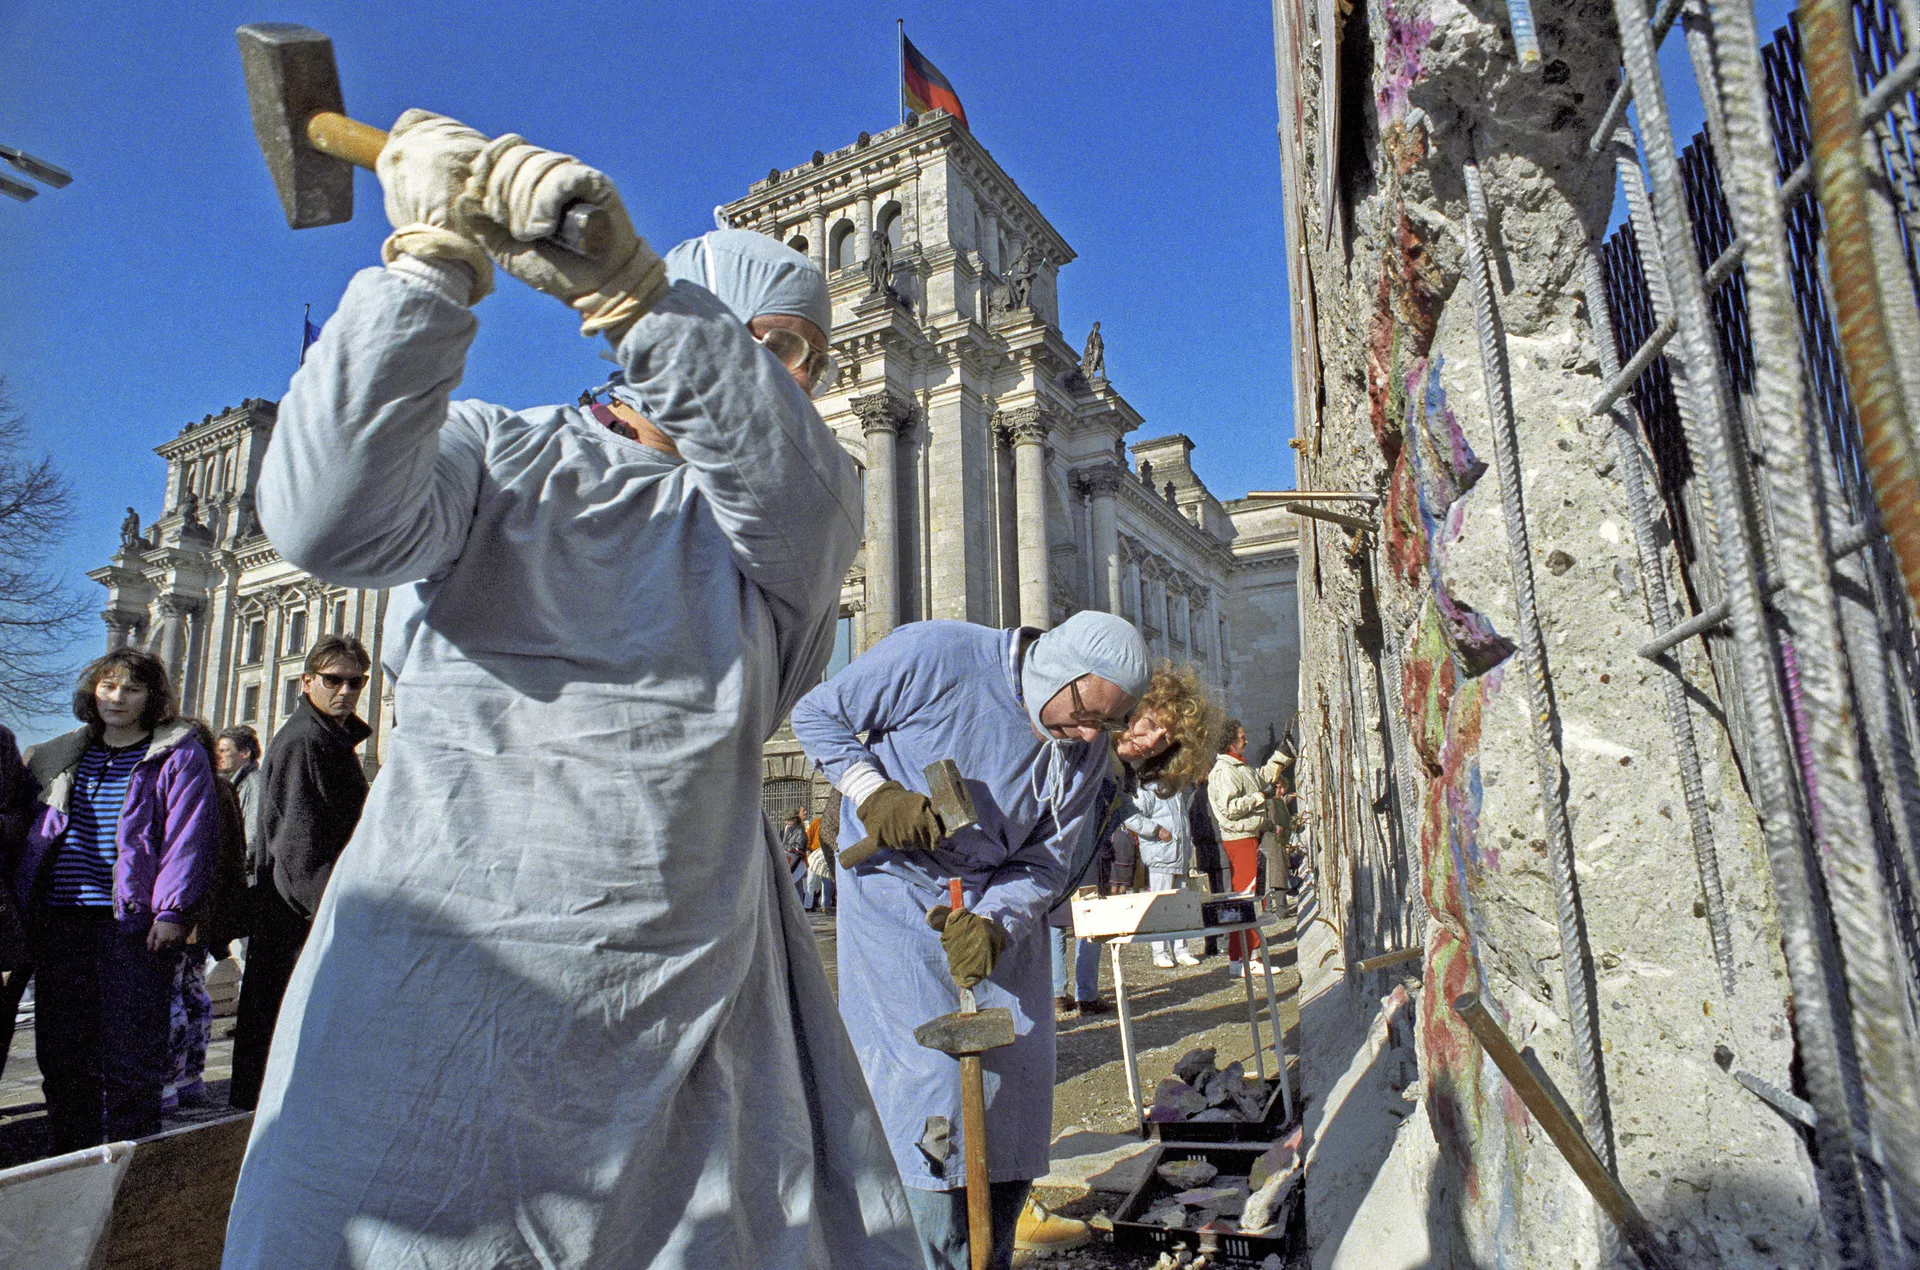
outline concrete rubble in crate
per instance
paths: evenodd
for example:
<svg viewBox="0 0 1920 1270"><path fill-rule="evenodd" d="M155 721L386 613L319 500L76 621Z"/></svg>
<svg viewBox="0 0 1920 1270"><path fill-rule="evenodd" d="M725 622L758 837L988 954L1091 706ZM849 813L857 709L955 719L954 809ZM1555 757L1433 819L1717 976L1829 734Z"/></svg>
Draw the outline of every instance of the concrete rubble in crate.
<svg viewBox="0 0 1920 1270"><path fill-rule="evenodd" d="M1264 1081L1247 1078L1242 1062L1234 1061L1223 1069L1216 1067L1216 1049L1209 1047L1190 1051L1175 1064L1173 1075L1158 1082L1147 1118L1150 1123L1235 1121L1259 1121L1265 1113L1271 1094Z"/></svg>
<svg viewBox="0 0 1920 1270"><path fill-rule="evenodd" d="M1214 1165L1198 1160L1175 1160L1160 1165L1155 1171L1161 1181L1175 1188L1189 1182L1197 1183L1163 1196L1139 1219L1145 1224L1174 1229L1257 1235L1272 1235L1285 1219L1288 1200L1305 1175L1300 1153L1302 1136L1299 1129L1255 1159L1246 1178L1220 1174Z"/></svg>

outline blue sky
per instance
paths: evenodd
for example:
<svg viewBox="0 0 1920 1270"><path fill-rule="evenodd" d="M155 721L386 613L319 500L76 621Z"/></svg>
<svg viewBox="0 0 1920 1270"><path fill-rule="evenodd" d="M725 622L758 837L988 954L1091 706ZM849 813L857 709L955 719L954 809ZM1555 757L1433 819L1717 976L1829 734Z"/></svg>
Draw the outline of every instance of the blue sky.
<svg viewBox="0 0 1920 1270"><path fill-rule="evenodd" d="M489 4L108 5L12 0L0 5L0 139L73 171L75 183L24 205L0 199L0 363L15 401L76 487L80 517L61 567L91 593L83 571L105 563L126 505L157 515L164 466L151 450L191 421L252 396L279 398L297 361L303 305L324 319L353 271L374 262L387 228L373 175L359 174L351 224L288 231L252 134L232 30L248 20L300 21L333 37L349 114L383 126L415 104L577 154L611 173L640 230L661 248L709 228L712 205L741 196L751 180L896 123L896 17L957 88L978 137L1080 254L1061 276L1063 328L1074 345L1101 319L1113 383L1148 419L1137 437L1182 430L1196 441L1195 466L1220 496L1291 484L1291 417L1271 20L1265 4L1048 5L1031 3ZM559 306L509 283L484 302L462 393L517 406L569 399L605 369ZM102 635L90 626L75 656L94 652Z"/></svg>

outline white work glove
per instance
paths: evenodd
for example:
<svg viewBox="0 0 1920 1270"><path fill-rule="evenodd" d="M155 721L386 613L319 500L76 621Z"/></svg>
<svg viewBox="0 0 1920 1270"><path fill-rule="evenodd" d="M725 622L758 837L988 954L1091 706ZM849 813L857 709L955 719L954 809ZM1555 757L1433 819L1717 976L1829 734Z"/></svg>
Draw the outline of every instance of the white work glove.
<svg viewBox="0 0 1920 1270"><path fill-rule="evenodd" d="M473 163L464 202L466 226L500 267L533 288L563 301L582 314L582 335L606 333L614 339L655 303L666 289L665 267L659 256L634 231L617 191L604 174L568 156L530 145L520 136L508 133L488 143ZM596 204L612 219L614 229L609 247L597 258L582 257L548 240L569 204L581 201Z"/></svg>
<svg viewBox="0 0 1920 1270"><path fill-rule="evenodd" d="M375 167L383 188L385 210L396 231L382 245L382 261L393 267L403 256L436 265L463 264L472 277L462 302L457 293L449 297L471 306L493 290L492 262L463 224L463 197L474 160L488 144L486 136L450 118L420 109L409 109L397 119ZM448 270L427 270L423 282L444 281Z"/></svg>

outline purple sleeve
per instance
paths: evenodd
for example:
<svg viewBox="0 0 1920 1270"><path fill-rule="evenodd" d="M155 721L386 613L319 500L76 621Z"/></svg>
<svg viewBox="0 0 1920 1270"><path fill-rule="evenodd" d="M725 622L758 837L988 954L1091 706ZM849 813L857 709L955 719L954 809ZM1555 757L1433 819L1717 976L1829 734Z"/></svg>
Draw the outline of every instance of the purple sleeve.
<svg viewBox="0 0 1920 1270"><path fill-rule="evenodd" d="M167 759L159 778L158 793L163 805L164 837L152 899L156 920L185 924L185 915L208 892L218 859L219 831L218 803L210 761L197 744L183 744Z"/></svg>

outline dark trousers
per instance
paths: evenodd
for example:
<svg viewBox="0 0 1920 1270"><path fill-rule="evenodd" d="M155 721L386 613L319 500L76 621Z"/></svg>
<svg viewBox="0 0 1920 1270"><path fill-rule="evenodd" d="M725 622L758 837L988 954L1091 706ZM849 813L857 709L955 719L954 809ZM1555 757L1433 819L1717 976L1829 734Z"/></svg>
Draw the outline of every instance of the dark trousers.
<svg viewBox="0 0 1920 1270"><path fill-rule="evenodd" d="M4 1072L15 1034L20 1003L34 974L30 960L23 958L20 964L8 973L4 987L0 987L0 1075Z"/></svg>
<svg viewBox="0 0 1920 1270"><path fill-rule="evenodd" d="M236 1014L229 1103L236 1109L256 1109L280 1008L293 970L310 930L310 923L287 905L269 880L252 888L254 918Z"/></svg>
<svg viewBox="0 0 1920 1270"><path fill-rule="evenodd" d="M64 1153L112 1141L149 1137L159 1132L175 952L152 953L146 949L146 932L125 932L108 908L46 906L40 910L34 933L36 1056L41 1069L54 1153Z"/></svg>

